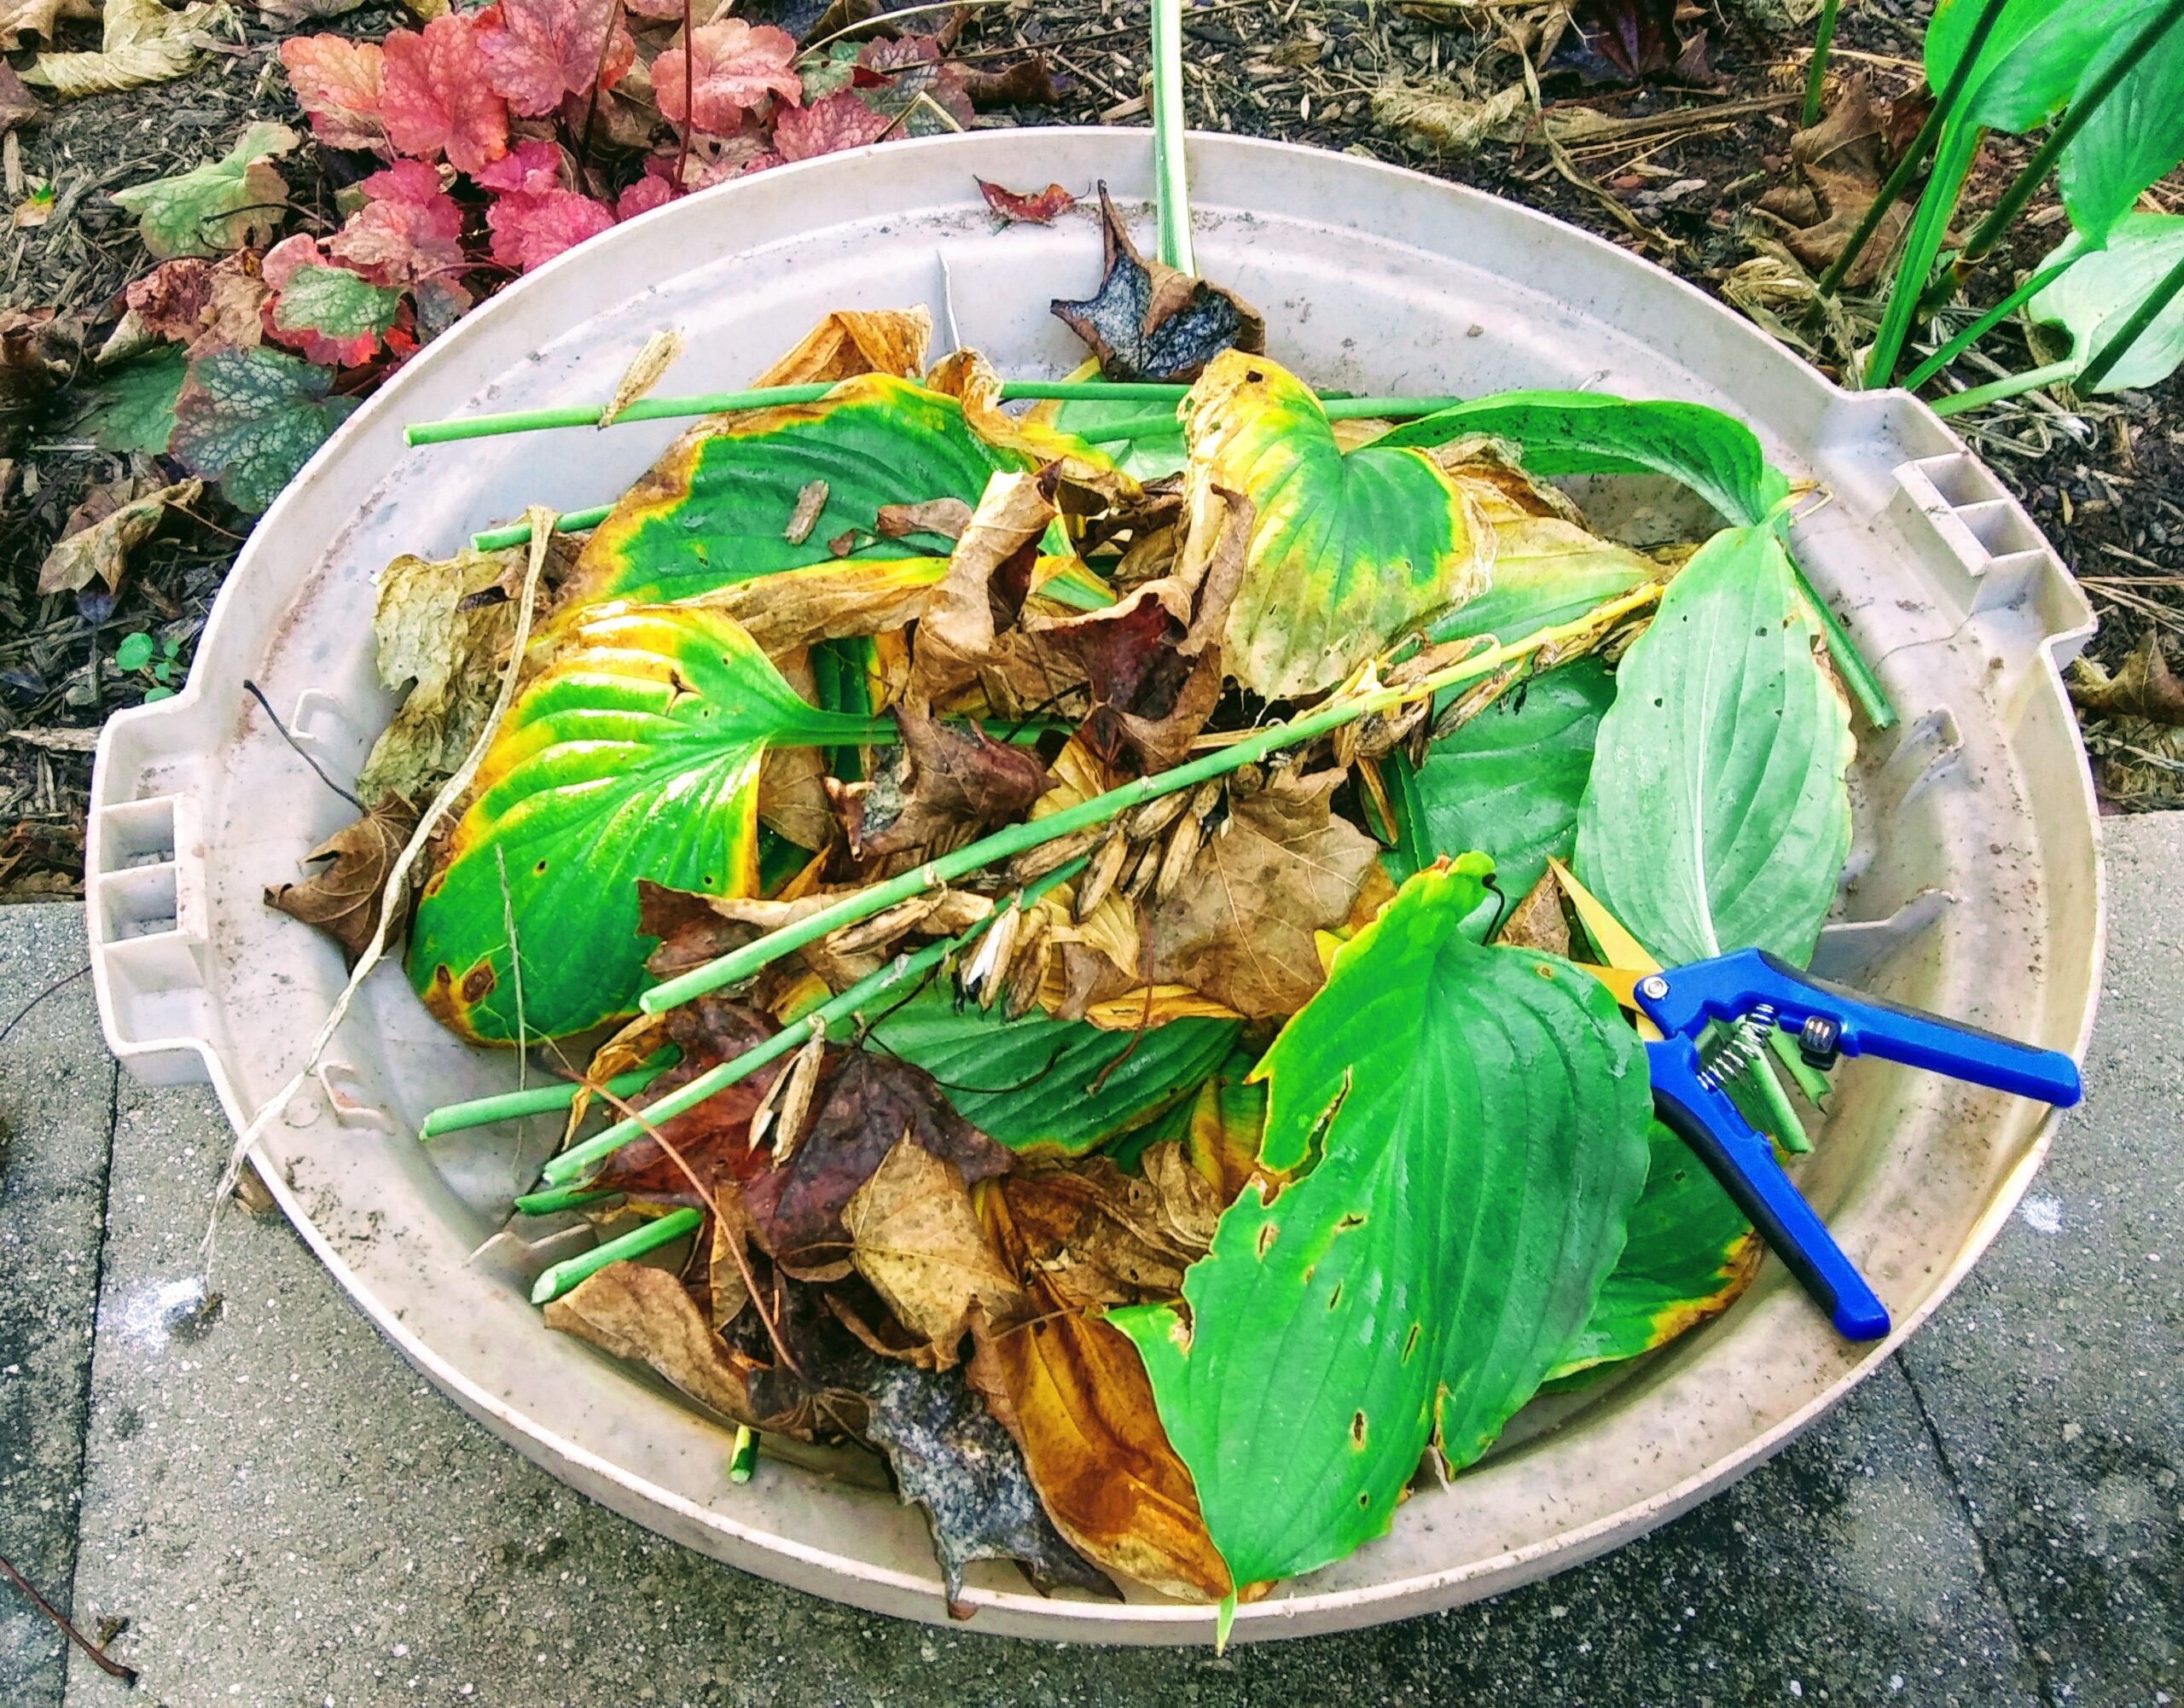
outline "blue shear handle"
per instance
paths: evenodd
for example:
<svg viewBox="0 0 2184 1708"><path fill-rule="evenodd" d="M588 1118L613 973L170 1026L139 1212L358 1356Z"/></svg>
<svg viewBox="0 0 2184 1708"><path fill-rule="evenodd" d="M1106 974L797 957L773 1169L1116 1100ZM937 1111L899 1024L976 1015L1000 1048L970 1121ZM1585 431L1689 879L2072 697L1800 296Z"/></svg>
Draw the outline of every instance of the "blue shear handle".
<svg viewBox="0 0 2184 1708"><path fill-rule="evenodd" d="M1690 1040L1675 1037L1647 1046L1657 1113L1704 1161L1769 1246L1828 1313L1838 1332L1850 1340L1883 1338L1891 1329L1890 1314L1778 1165L1770 1141L1751 1129L1726 1095L1700 1080L1699 1055Z"/></svg>

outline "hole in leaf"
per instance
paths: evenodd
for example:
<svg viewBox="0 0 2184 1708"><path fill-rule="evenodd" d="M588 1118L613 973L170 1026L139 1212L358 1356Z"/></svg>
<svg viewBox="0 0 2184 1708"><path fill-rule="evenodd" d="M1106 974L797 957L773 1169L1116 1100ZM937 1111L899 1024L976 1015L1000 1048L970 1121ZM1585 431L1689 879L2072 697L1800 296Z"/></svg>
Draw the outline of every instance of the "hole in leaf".
<svg viewBox="0 0 2184 1708"><path fill-rule="evenodd" d="M1366 1444L1367 1430L1367 1415L1361 1409L1353 1414L1350 1429L1351 1444L1354 1450L1362 1450Z"/></svg>
<svg viewBox="0 0 2184 1708"><path fill-rule="evenodd" d="M1339 1281L1330 1293L1327 1308L1331 1312L1337 1309L1343 1292L1343 1284Z"/></svg>
<svg viewBox="0 0 2184 1708"><path fill-rule="evenodd" d="M1409 1327L1401 1351L1401 1362L1407 1363L1412 1357L1417 1346L1420 1335L1421 1328L1419 1323L1414 1322Z"/></svg>
<svg viewBox="0 0 2184 1708"><path fill-rule="evenodd" d="M1275 1223L1269 1222L1261 1227L1256 1240L1256 1255L1263 1260L1274 1240L1277 1230Z"/></svg>

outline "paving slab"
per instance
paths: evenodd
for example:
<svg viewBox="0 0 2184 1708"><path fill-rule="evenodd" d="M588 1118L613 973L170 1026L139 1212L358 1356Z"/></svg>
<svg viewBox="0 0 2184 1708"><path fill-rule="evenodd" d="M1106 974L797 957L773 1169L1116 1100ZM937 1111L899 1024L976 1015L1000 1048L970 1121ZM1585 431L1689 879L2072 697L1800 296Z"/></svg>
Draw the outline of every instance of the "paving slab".
<svg viewBox="0 0 2184 1708"><path fill-rule="evenodd" d="M65 1612L75 1564L75 1513L96 1303L108 1142L117 1070L101 1043L78 910L51 905L0 908L0 1554ZM61 1635L10 1586L0 1581L0 1703L9 1708L51 1708L61 1701L65 1676Z"/></svg>
<svg viewBox="0 0 2184 1708"><path fill-rule="evenodd" d="M2106 821L2111 936L2100 1020L2086 1066L2087 1101L2067 1120L2018 1216L1968 1281L1907 1349L1906 1363L1969 1502L1993 1571L2055 1702L2083 1708L2184 1700L2184 814L2162 814Z"/></svg>

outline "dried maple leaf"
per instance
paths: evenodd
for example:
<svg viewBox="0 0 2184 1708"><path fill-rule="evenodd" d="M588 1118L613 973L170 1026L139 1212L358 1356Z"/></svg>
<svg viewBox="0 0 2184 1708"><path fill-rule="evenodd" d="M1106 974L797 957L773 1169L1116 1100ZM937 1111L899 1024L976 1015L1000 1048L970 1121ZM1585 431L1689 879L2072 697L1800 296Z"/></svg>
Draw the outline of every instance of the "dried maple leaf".
<svg viewBox="0 0 2184 1708"><path fill-rule="evenodd" d="M481 17L477 44L488 83L516 114L537 118L556 111L566 94L584 94L596 87L603 96L628 71L636 56L635 43L622 22L619 0L502 0Z"/></svg>
<svg viewBox="0 0 2184 1708"><path fill-rule="evenodd" d="M1782 229L1784 246L1804 264L1817 273L1833 264L1877 197L1888 165L1885 140L1885 122L1871 99L1867 78L1862 73L1849 78L1834 107L1821 123L1792 137L1789 152L1797 182L1772 188L1756 202L1754 211ZM1844 282L1854 287L1869 285L1878 277L1911 217L1911 205L1900 200L1891 205Z"/></svg>
<svg viewBox="0 0 2184 1708"><path fill-rule="evenodd" d="M797 51L793 39L779 28L729 18L697 28L688 48L670 48L658 55L650 69L659 114L671 124L717 135L732 134L741 128L745 113L761 107L770 96L793 109L802 101L802 86L793 65Z"/></svg>
<svg viewBox="0 0 2184 1708"><path fill-rule="evenodd" d="M380 45L331 33L283 40L277 52L315 136L327 146L342 149L379 150L389 141L382 113L384 55Z"/></svg>
<svg viewBox="0 0 2184 1708"><path fill-rule="evenodd" d="M746 1202L758 1238L770 1256L792 1274L832 1280L847 1272L851 1242L841 1220L842 1209L897 1142L907 1137L936 1157L950 1161L973 1183L1007 1171L1010 1153L957 1116L930 1076L906 1063L852 1049L835 1054L802 1136L788 1136L794 1147L787 1159L758 1174L746 1187Z"/></svg>
<svg viewBox="0 0 2184 1708"><path fill-rule="evenodd" d="M429 21L421 32L397 29L384 39L381 111L389 140L398 152L427 160L443 154L457 170L474 173L506 153L508 111L504 101L488 84L473 17L452 13Z"/></svg>
<svg viewBox="0 0 2184 1708"><path fill-rule="evenodd" d="M394 864L416 825L416 810L398 797L390 794L305 857L305 864L325 863L324 869L302 881L267 887L264 904L327 932L340 945L346 963L352 967L375 935L381 902Z"/></svg>
<svg viewBox="0 0 2184 1708"><path fill-rule="evenodd" d="M39 595L81 590L96 579L102 582L109 594L118 594L130 553L160 526L169 506L186 508L200 500L203 484L195 479L143 491L152 484L132 479L94 485L65 524L61 537L47 554L40 570L37 589Z"/></svg>
<svg viewBox="0 0 2184 1708"><path fill-rule="evenodd" d="M441 186L438 170L421 162L404 160L365 178L358 187L368 200L325 245L330 257L380 284L410 286L457 273L467 264L460 241L463 218L460 207Z"/></svg>
<svg viewBox="0 0 2184 1708"><path fill-rule="evenodd" d="M1191 1478L1166 1438L1141 1362L1126 1338L1083 1306L1070 1282L1080 1273L1082 1243L1064 1260L1037 1201L1048 1182L1077 1181L1077 1174L1058 1172L1029 1180L998 1182L980 1193L980 1217L1007 1269L1024 1278L1030 1312L1021 1319L974 1317L976 1345L967 1377L1022 1451L1028 1473L1049 1516L1066 1539L1095 1563L1182 1598L1219 1599L1230 1589L1229 1576L1205 1529ZM1067 1231L1080 1241L1106 1220L1095 1213L1078 1217ZM1106 1165L1096 1178L1111 1194L1120 1182L1145 1188ZM1146 1216L1131 1208L1117 1217L1132 1234ZM1086 1194L1079 1205L1113 1201ZM1014 1211L1019 1203L1031 1206L1023 1221ZM1181 1169L1211 1194L1186 1163ZM1155 1148L1174 1159L1173 1144ZM1209 1239L1213 1217L1203 1217Z"/></svg>
<svg viewBox="0 0 2184 1708"><path fill-rule="evenodd" d="M939 1368L952 1367L975 1305L994 1318L1013 1318L1029 1309L1019 1289L988 1244L960 1171L906 1137L897 1143L843 1208L842 1222L852 1241L851 1259L903 1327L932 1346Z"/></svg>
<svg viewBox="0 0 2184 1708"><path fill-rule="evenodd" d="M962 1600L963 1568L979 1559L1014 1559L1041 1587L1063 1583L1112 1596L1115 1587L1057 1532L1037 1496L1014 1441L957 1375L929 1374L902 1364L882 1365L867 1391L868 1436L889 1455L905 1504L915 1502L926 1509L952 1618L969 1618L970 1608Z"/></svg>
<svg viewBox="0 0 2184 1708"><path fill-rule="evenodd" d="M749 1143L751 1118L787 1064L775 1063L659 1125L659 1133L702 1180L713 1182L726 1176L746 1181L769 1165L769 1153ZM776 1029L767 1017L739 1004L707 996L671 1011L665 1031L682 1057L631 1102L639 1111L706 1072L758 1045ZM688 1204L700 1203L699 1195L681 1168L648 1134L612 1153L598 1179L600 1185L649 1200Z"/></svg>
<svg viewBox="0 0 2184 1708"><path fill-rule="evenodd" d="M1013 191L983 179L975 179L986 202L1005 224L1030 223L1050 226L1057 218L1076 207L1077 198L1059 183L1051 183L1041 191L1025 193Z"/></svg>
<svg viewBox="0 0 2184 1708"><path fill-rule="evenodd" d="M775 119L774 138L776 148L786 161L798 161L875 142L893 129L893 119L875 111L847 90L827 96L806 107L788 107Z"/></svg>
<svg viewBox="0 0 2184 1708"><path fill-rule="evenodd" d="M1371 873L1378 871L1378 845L1329 810L1328 799L1345 774L1331 770L1310 777L1286 773L1258 793L1233 802L1228 824L1204 842L1190 874L1169 899L1153 905L1150 927L1154 979L1186 985L1251 1018L1287 1015L1298 1010L1324 983L1314 933L1344 923Z"/></svg>
<svg viewBox="0 0 2184 1708"><path fill-rule="evenodd" d="M1257 310L1206 281L1143 257L1134 245L1103 183L1100 187L1104 239L1103 276L1095 297L1081 301L1054 300L1051 311L1083 338L1099 360L1101 374L1110 381L1176 382L1194 380L1211 357L1229 347L1256 354L1264 349L1264 321Z"/></svg>
<svg viewBox="0 0 2184 1708"><path fill-rule="evenodd" d="M995 741L973 723L967 732L950 727L912 707L896 706L890 712L902 732L901 769L884 770L870 781L836 787L833 795L856 860L921 848L954 833L1019 818L1054 781L1035 752Z"/></svg>
<svg viewBox="0 0 2184 1708"><path fill-rule="evenodd" d="M614 212L601 203L572 191L553 189L539 194L520 193L498 196L487 209L487 224L491 234L491 253L495 260L523 271L531 270L590 237L610 228L615 222Z"/></svg>

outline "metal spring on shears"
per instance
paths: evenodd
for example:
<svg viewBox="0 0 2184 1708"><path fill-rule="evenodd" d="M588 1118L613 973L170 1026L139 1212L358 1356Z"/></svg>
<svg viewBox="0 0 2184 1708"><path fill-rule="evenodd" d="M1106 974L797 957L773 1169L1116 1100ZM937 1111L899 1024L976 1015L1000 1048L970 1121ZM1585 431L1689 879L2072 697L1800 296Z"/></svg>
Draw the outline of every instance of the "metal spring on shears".
<svg viewBox="0 0 2184 1708"><path fill-rule="evenodd" d="M1767 1049L1767 1040L1776 1022L1777 1011L1773 1004L1760 1003L1739 1018L1705 1060L1698 1078L1711 1089L1716 1089L1759 1058Z"/></svg>

